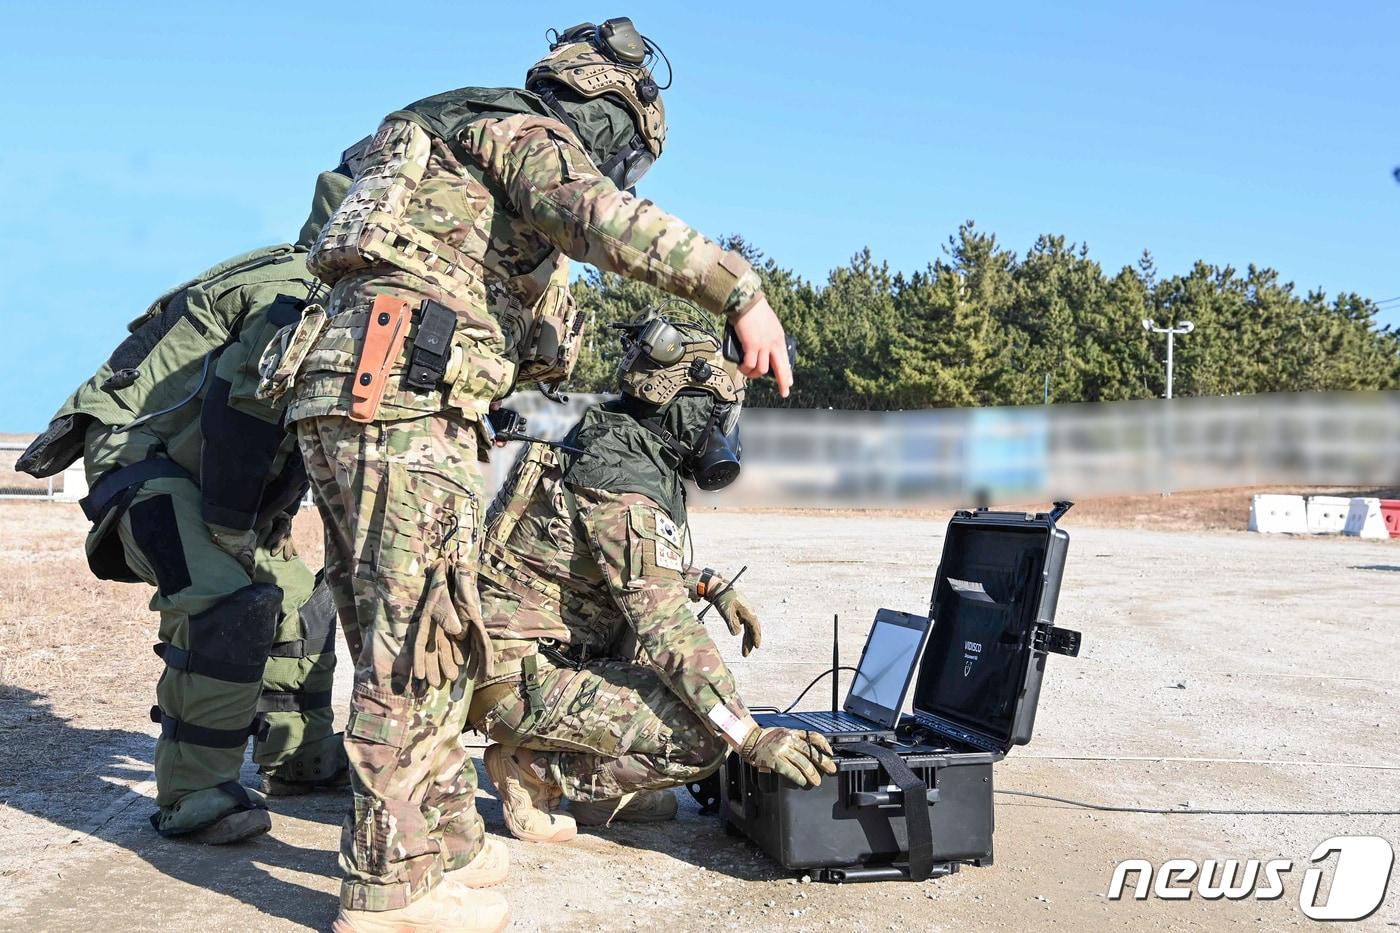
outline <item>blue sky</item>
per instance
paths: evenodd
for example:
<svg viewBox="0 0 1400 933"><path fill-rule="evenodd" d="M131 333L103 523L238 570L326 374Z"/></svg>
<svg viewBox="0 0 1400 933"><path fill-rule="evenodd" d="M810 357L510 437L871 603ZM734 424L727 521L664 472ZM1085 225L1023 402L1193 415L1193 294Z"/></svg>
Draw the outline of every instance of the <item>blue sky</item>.
<svg viewBox="0 0 1400 933"><path fill-rule="evenodd" d="M1163 273L1185 271L1194 260L1272 266L1303 289L1354 290L1378 299L1400 296L1396 254L1400 188L1389 176L1400 157L1396 40L1400 7L1393 4L1218 3L920 4L727 3L642 5L415 3L79 3L55 0L0 9L0 115L7 130L0 154L6 208L0 226L0 304L7 327L0 349L0 431L38 430L66 394L98 365L156 293L229 255L296 236L316 173L396 107L453 86L515 84L544 49L543 30L626 13L665 48L676 69L667 152L643 185L645 194L710 234L740 232L782 263L816 279L866 245L898 270L922 267L967 217L1022 252L1044 231L1082 242L1112 271L1151 248ZM1391 302L1385 320L1400 325L1400 302Z"/></svg>

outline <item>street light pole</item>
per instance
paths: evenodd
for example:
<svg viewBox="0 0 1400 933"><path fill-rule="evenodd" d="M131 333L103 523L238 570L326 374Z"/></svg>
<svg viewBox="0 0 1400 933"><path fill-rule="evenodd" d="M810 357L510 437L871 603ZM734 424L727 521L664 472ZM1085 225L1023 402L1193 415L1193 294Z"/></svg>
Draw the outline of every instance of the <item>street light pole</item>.
<svg viewBox="0 0 1400 933"><path fill-rule="evenodd" d="M1142 324L1145 330L1150 333L1161 333L1167 335L1166 380L1166 399L1173 399L1174 361L1174 338L1177 334L1184 335L1192 333L1196 325L1190 321L1178 321L1175 327L1158 327L1153 319L1143 319Z"/></svg>

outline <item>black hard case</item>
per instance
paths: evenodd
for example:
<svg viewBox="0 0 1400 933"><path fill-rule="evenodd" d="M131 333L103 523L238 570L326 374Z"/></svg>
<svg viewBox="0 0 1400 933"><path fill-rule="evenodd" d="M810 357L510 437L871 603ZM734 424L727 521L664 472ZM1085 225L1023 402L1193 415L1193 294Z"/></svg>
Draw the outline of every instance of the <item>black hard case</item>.
<svg viewBox="0 0 1400 933"><path fill-rule="evenodd" d="M1069 536L1054 523L1067 505L1051 513L957 512L948 527L930 606L933 628L915 680L912 715L903 716L895 742L887 743L927 787L928 813L932 828L934 875L956 871L960 864L987 865L992 863L994 822L993 767L1011 747L1030 741L1047 653L1077 654L1079 635L1053 626ZM838 773L814 788L800 789L769 772L761 772L731 754L722 771L720 813L728 831L748 837L787 868L811 871L819 880L850 881L907 877L908 842L903 795L874 756L837 748Z"/></svg>

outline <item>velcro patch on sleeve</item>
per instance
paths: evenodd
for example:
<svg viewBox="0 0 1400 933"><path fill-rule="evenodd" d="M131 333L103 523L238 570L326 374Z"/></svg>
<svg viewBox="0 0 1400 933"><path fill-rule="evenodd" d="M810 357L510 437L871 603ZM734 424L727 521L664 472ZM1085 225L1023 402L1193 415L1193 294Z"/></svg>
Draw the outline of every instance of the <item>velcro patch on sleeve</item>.
<svg viewBox="0 0 1400 933"><path fill-rule="evenodd" d="M663 512L658 509L654 513L656 534L659 538L678 548L682 546L680 530L674 521Z"/></svg>
<svg viewBox="0 0 1400 933"><path fill-rule="evenodd" d="M661 538L658 528L659 510L642 504L634 504L629 509L629 523L631 531L629 538L629 582L638 582L655 577L659 573L666 578L683 573L684 559L678 544L674 546Z"/></svg>
<svg viewBox="0 0 1400 933"><path fill-rule="evenodd" d="M683 568L681 552L662 541L656 541L655 545L656 549L656 563L660 567L681 572Z"/></svg>
<svg viewBox="0 0 1400 933"><path fill-rule="evenodd" d="M734 714L723 702L717 704L708 712L708 718L719 731L724 736L736 747L740 747L747 736L751 725L745 720Z"/></svg>

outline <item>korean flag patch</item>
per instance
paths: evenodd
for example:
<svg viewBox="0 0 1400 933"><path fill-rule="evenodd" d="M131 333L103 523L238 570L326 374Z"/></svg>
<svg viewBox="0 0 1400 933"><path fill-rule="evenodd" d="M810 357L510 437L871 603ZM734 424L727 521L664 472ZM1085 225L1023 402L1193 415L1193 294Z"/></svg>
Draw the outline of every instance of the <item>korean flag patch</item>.
<svg viewBox="0 0 1400 933"><path fill-rule="evenodd" d="M680 533L678 527L675 522L658 509L654 514L656 531L659 538L678 548L681 546Z"/></svg>

